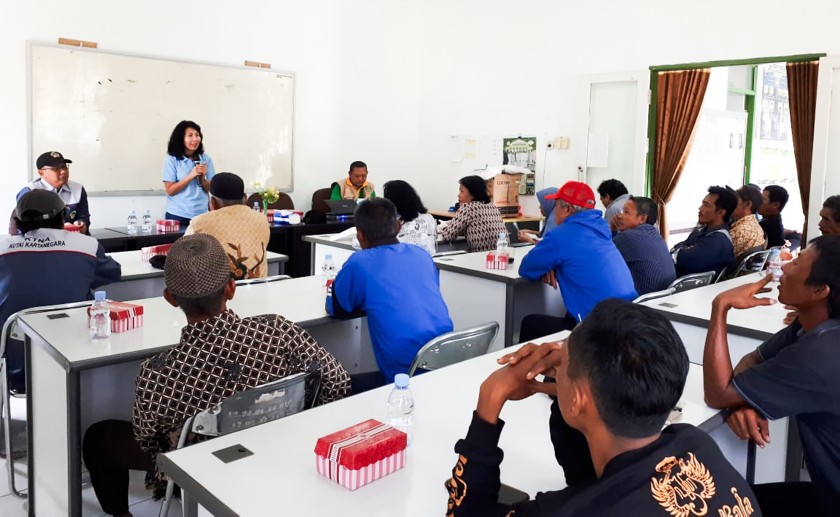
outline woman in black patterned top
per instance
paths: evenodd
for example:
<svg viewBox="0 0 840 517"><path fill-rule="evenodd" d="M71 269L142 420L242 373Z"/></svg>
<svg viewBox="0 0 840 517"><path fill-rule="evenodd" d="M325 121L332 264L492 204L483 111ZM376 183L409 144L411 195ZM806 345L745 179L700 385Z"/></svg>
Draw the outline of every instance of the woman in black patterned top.
<svg viewBox="0 0 840 517"><path fill-rule="evenodd" d="M443 240L454 240L457 236L465 235L468 245L468 251L472 252L494 250L500 233L506 231L499 209L490 203L485 180L478 176L474 175L462 178L459 182L460 184L458 197L459 207L454 217L441 232Z"/></svg>

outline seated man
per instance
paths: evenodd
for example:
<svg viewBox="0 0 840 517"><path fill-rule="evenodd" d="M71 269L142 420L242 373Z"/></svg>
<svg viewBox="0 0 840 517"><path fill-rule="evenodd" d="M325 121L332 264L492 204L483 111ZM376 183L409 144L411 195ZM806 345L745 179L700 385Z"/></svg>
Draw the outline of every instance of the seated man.
<svg viewBox="0 0 840 517"><path fill-rule="evenodd" d="M594 192L585 184L575 181L568 181L554 194L545 198L555 200L555 220L558 226L546 235L523 259L519 268L519 276L534 281L540 280L560 291L567 310L565 317L535 314L526 316L521 323L520 341L525 341L563 330L568 330L587 315L599 301L609 298L632 300L637 296L632 277L627 265L612 240L610 229L598 210L594 210L595 202Z"/></svg>
<svg viewBox="0 0 840 517"><path fill-rule="evenodd" d="M762 192L762 203L758 211L762 218L760 225L766 234L768 240L767 247L783 246L785 243L785 230L782 220L781 213L789 199L789 195L785 188L777 185L768 185Z"/></svg>
<svg viewBox="0 0 840 517"><path fill-rule="evenodd" d="M827 198L824 203L819 213L820 217L819 228L822 234L827 234L836 235L840 234L840 195L835 195Z"/></svg>
<svg viewBox="0 0 840 517"><path fill-rule="evenodd" d="M72 161L63 157L61 153L53 151L41 154L36 161L36 165L40 178L31 182L20 191L15 198L19 200L23 195L31 190L40 189L56 192L64 203L66 207L64 218L64 222L79 226L81 233L89 234L90 218L87 195L83 185L69 180L69 165Z"/></svg>
<svg viewBox="0 0 840 517"><path fill-rule="evenodd" d="M733 245L735 257L739 257L747 251L766 246L766 238L756 216L758 210L762 203L762 196L759 190L746 184L736 191L737 199L737 205L732 214L733 222L729 230Z"/></svg>
<svg viewBox="0 0 840 517"><path fill-rule="evenodd" d="M215 174L210 183L209 211L192 219L184 235L199 233L211 235L221 243L230 260L231 274L235 280L246 278L259 278L267 276L266 248L270 237L270 229L266 216L249 208L245 204L244 182L239 176L226 172Z"/></svg>
<svg viewBox="0 0 840 517"><path fill-rule="evenodd" d="M704 197L698 212L698 226L689 236L686 240L672 248L671 252L674 257L676 268L676 273L678 277L688 274L712 271L718 273L735 261L734 250L727 223L737 204L736 195L728 188L714 186L708 188L708 194Z"/></svg>
<svg viewBox="0 0 840 517"><path fill-rule="evenodd" d="M658 312L646 307L613 299L600 303L563 343L529 344L499 361L508 364L492 373L480 387L477 405L466 438L459 440L454 448L459 457L448 484L448 515L453 517L532 516L660 516L739 515L756 517L762 514L748 485L728 462L710 436L689 424L663 425L682 394L690 365L682 342L670 322ZM555 395L550 409L586 438L581 449L592 458L592 478L561 490L539 493L531 500L509 505L497 503L503 452L498 445L505 422L498 417L505 403L525 398L539 391ZM555 378L555 383L540 383L533 378L543 372ZM553 439L555 448L566 445Z"/></svg>
<svg viewBox="0 0 840 517"><path fill-rule="evenodd" d="M754 490L765 515L835 515L840 505L840 361L837 347L840 337L840 236L824 235L817 238L791 262L785 264L779 286L778 301L796 309L799 318L741 359L733 371L727 339L727 313L732 309L743 309L775 303L772 298L756 297L773 278L769 275L760 281L735 288L720 294L714 299L704 355L704 386L706 402L712 407L735 409L727 422L736 434L743 439L751 438L761 447L770 439L766 420L795 416L811 483L775 483L755 486Z"/></svg>
<svg viewBox="0 0 840 517"><path fill-rule="evenodd" d="M353 199L368 199L376 197L373 183L367 182L367 177L368 173L366 164L361 161L354 161L350 166L348 173L348 177L338 182L332 183L330 200Z"/></svg>
<svg viewBox="0 0 840 517"><path fill-rule="evenodd" d="M667 246L659 232L655 227L658 215L658 207L651 198L631 196L624 204L623 211L617 217L617 227L620 231L612 240L627 264L633 279L636 291L640 295L665 289L676 279L675 267Z"/></svg>
<svg viewBox="0 0 840 517"><path fill-rule="evenodd" d="M399 229L395 205L387 198L375 198L359 205L355 212L356 233L361 249L350 256L338 274L332 287L332 296L327 298L327 309L331 316L345 317L358 310L366 314L374 353L379 371L353 376L353 394L392 382L395 375L406 372L419 349L430 340L454 329L446 305L440 292L438 272L430 255L420 247L398 241L397 236Z"/></svg>
<svg viewBox="0 0 840 517"><path fill-rule="evenodd" d="M624 184L620 181L615 179L610 179L602 182L597 189L602 203L605 208L604 217L609 224L611 231L617 231L617 217L622 211L625 202L629 199L630 195Z"/></svg>
<svg viewBox="0 0 840 517"><path fill-rule="evenodd" d="M164 299L184 312L188 324L182 330L180 343L143 362L137 380L132 422L108 420L93 424L84 435L83 456L98 500L104 512L111 515L128 515L128 469L147 470L146 484L158 498L163 495L167 479L157 470L156 455L173 449L184 420L237 393L295 373L308 372L320 375L321 385L316 403L321 404L342 398L348 393L349 378L345 369L302 328L281 316L241 318L227 308L227 302L234 297L236 286L230 274L228 258L218 241L209 235L196 234L180 238L171 249L166 259Z"/></svg>
<svg viewBox="0 0 840 517"><path fill-rule="evenodd" d="M65 205L56 193L49 190L35 189L20 197L14 214L15 224L22 234L0 237L0 327L13 314L21 310L41 306L83 301L92 299L92 289L118 281L121 276L121 266L105 254L103 247L92 237L64 230ZM6 353L9 385L13 391L25 391L24 349L21 341L9 340Z"/></svg>

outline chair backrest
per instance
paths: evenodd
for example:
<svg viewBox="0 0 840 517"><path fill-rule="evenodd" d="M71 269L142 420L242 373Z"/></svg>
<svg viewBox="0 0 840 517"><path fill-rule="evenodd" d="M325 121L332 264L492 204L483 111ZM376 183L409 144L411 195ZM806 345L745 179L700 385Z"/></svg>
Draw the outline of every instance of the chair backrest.
<svg viewBox="0 0 840 517"><path fill-rule="evenodd" d="M329 212L329 208L324 201L330 199L332 188L323 188L315 191L312 196L312 210L320 212L325 214Z"/></svg>
<svg viewBox="0 0 840 517"><path fill-rule="evenodd" d="M278 196L278 200L276 202L269 204L267 208L272 209L294 209L294 204L290 196L286 193L280 192ZM261 209L263 200L262 195L258 193L254 193L249 196L246 201L247 206L252 207L256 201Z"/></svg>
<svg viewBox="0 0 840 517"><path fill-rule="evenodd" d="M499 325L496 321L463 330L446 333L431 340L418 351L407 373L412 376L417 369L432 370L438 369L458 362L485 354L499 330Z"/></svg>
<svg viewBox="0 0 840 517"><path fill-rule="evenodd" d="M307 391L307 381L311 374L297 373L233 395L208 409L198 413L185 422L179 441L179 448L182 446L188 432L209 436L221 436L275 420L300 412L306 407Z"/></svg>
<svg viewBox="0 0 840 517"><path fill-rule="evenodd" d="M257 284L268 283L290 279L291 277L287 275L277 275L273 276L269 276L261 278L240 279L235 281L237 286L244 286Z"/></svg>
<svg viewBox="0 0 840 517"><path fill-rule="evenodd" d="M677 293L711 284L716 275L715 271L707 271L707 272L688 274L676 279L676 280L669 285L669 288L673 288L675 293Z"/></svg>
<svg viewBox="0 0 840 517"><path fill-rule="evenodd" d="M646 301L668 296L675 293L675 290L672 286L663 290L651 292L642 295L633 300L633 303L641 303Z"/></svg>

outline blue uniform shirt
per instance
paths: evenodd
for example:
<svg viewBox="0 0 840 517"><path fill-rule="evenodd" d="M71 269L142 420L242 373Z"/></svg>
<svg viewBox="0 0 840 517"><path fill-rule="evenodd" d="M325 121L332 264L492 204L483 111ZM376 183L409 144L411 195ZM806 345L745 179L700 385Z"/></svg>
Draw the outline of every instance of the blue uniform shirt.
<svg viewBox="0 0 840 517"><path fill-rule="evenodd" d="M167 212L184 218L191 219L208 211L208 195L198 183L193 180L181 191L173 196L167 196ZM165 159L163 169L163 182L174 182L179 181L188 175L195 166L192 158L183 157L179 158L169 155ZM206 153L199 156L201 162L207 165L206 179L210 181L216 173L212 160Z"/></svg>

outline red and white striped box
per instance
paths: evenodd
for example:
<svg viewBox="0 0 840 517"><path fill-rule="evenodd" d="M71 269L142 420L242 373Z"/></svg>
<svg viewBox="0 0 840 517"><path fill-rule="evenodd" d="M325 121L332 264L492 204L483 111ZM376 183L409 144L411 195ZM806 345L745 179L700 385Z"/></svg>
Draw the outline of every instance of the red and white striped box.
<svg viewBox="0 0 840 517"><path fill-rule="evenodd" d="M489 251L486 257L486 269L506 270L508 267L509 254L505 252L500 253L496 251Z"/></svg>
<svg viewBox="0 0 840 517"><path fill-rule="evenodd" d="M134 304L109 300L111 325L111 333L117 333L122 332L136 328L141 327L143 323L143 306ZM90 308L88 308L88 316L90 313Z"/></svg>
<svg viewBox="0 0 840 517"><path fill-rule="evenodd" d="M178 233L180 229L180 222L176 220L156 220L156 229L158 233Z"/></svg>
<svg viewBox="0 0 840 517"><path fill-rule="evenodd" d="M371 418L366 421L318 439L315 447L317 472L351 490L356 489L404 467L405 463L405 449L407 445L407 437L405 433Z"/></svg>
<svg viewBox="0 0 840 517"><path fill-rule="evenodd" d="M173 245L171 244L165 244L145 247L141 248L141 257L142 261L148 262L152 256L162 255L166 256Z"/></svg>

